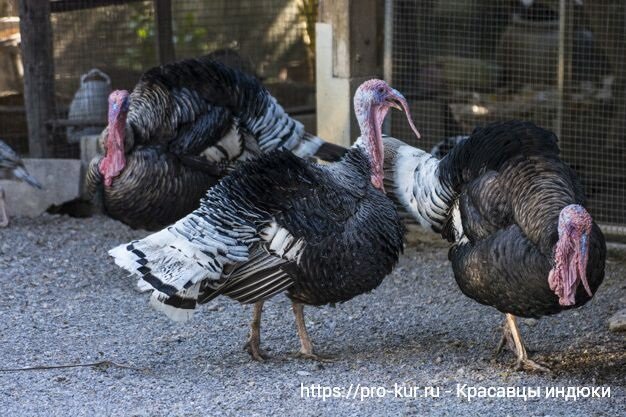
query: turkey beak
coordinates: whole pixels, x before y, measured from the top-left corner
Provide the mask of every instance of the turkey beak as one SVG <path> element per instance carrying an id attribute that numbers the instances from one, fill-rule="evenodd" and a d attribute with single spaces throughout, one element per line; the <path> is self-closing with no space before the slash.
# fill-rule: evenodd
<path id="1" fill-rule="evenodd" d="M 408 104 L 404 96 L 398 91 L 394 89 L 391 89 L 391 93 L 387 99 L 389 106 L 397 109 L 404 112 L 407 118 L 407 120 L 412 130 L 416 136 L 418 140 L 421 136 L 414 124 L 412 118 Z"/>

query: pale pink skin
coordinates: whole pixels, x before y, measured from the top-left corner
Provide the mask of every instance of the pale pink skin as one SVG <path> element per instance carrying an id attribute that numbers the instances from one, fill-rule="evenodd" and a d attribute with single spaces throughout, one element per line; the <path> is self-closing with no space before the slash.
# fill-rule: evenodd
<path id="1" fill-rule="evenodd" d="M 404 111 L 410 126 L 418 139 L 420 135 L 413 123 L 406 99 L 396 90 L 392 88 L 384 81 L 376 79 L 372 79 L 361 84 L 354 95 L 354 107 L 361 131 L 362 140 L 370 159 L 372 173 L 371 182 L 374 187 L 384 192 L 383 182 L 384 176 L 383 166 L 384 158 L 384 151 L 382 139 L 382 125 L 390 106 Z"/>
<path id="2" fill-rule="evenodd" d="M 125 90 L 116 90 L 110 94 L 109 99 L 108 126 L 108 134 L 106 140 L 106 152 L 105 156 L 100 163 L 99 169 L 104 178 L 104 185 L 108 187 L 112 185 L 113 179 L 119 175 L 124 168 L 126 163 L 125 156 L 125 135 L 126 121 L 129 103 L 129 93 Z"/>
<path id="3" fill-rule="evenodd" d="M 560 212 L 558 228 L 559 238 L 554 251 L 555 267 L 550 271 L 548 279 L 549 286 L 559 298 L 559 304 L 565 306 L 575 305 L 576 290 L 581 282 L 588 295 L 593 296 L 586 275 L 589 250 L 589 238 L 591 233 L 592 219 L 588 212 L 581 206 L 573 204 L 567 206 Z"/>

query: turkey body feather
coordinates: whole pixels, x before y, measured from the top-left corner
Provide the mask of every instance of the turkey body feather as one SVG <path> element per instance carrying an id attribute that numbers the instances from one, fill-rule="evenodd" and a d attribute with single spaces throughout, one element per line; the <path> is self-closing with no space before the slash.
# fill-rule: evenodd
<path id="1" fill-rule="evenodd" d="M 233 117 L 253 119 L 262 115 L 264 108 L 270 100 L 269 94 L 255 77 L 227 67 L 207 57 L 200 57 L 153 68 L 144 73 L 131 94 L 128 121 L 140 143 L 145 145 L 159 143 L 166 145 L 170 151 L 179 154 L 197 154 L 214 145 L 233 127 Z"/>
<path id="2" fill-rule="evenodd" d="M 392 202 L 383 191 L 383 161 L 382 124 L 389 109 L 393 107 L 405 109 L 410 127 L 419 135 L 413 124 L 406 99 L 383 81 L 373 79 L 360 84 L 354 98 L 354 107 L 362 135 L 357 144 L 350 148 L 338 162 L 321 166 L 284 147 L 279 150 L 267 148 L 258 158 L 242 162 L 203 198 L 199 208 L 169 227 L 138 241 L 119 246 L 109 252 L 119 266 L 138 276 L 140 289 L 152 292 L 151 299 L 153 306 L 175 320 L 189 319 L 196 307 L 222 294 L 243 303 L 255 303 L 246 348 L 254 359 L 261 361 L 265 356 L 260 349 L 260 329 L 263 301 L 284 291 L 291 299 L 301 346 L 299 354 L 310 359 L 325 360 L 314 353 L 304 319 L 303 304 L 319 305 L 346 301 L 378 286 L 396 263 L 403 247 L 404 226 Z M 304 149 L 323 144 L 318 140 L 309 142 Z M 272 129 L 272 137 L 281 137 L 277 130 Z"/>
<path id="3" fill-rule="evenodd" d="M 385 169 L 388 180 L 386 187 L 395 203 L 421 225 L 438 233 L 453 243 L 448 254 L 458 286 L 465 295 L 483 304 L 491 306 L 506 314 L 503 338 L 498 350 L 506 343 L 517 355 L 517 369 L 550 370 L 529 358 L 514 316 L 541 317 L 584 305 L 590 300 L 603 281 L 606 255 L 604 236 L 585 208 L 584 192 L 575 174 L 560 158 L 556 135 L 529 122 L 511 121 L 495 123 L 475 130 L 468 138 L 459 140 L 440 161 L 425 152 L 391 138 L 385 140 Z"/>
<path id="4" fill-rule="evenodd" d="M 220 294 L 248 303 L 261 301 L 285 290 L 294 301 L 315 305 L 345 301 L 359 294 L 374 289 L 391 270 L 402 248 L 403 226 L 392 203 L 371 184 L 368 162 L 360 148 L 349 151 L 341 162 L 327 166 L 313 164 L 284 151 L 267 155 L 241 165 L 230 175 L 210 190 L 198 209 L 169 228 L 146 239 L 121 246 L 111 251 L 118 264 L 148 281 L 158 301 L 177 307 L 196 307 L 192 299 L 205 302 Z M 179 293 L 194 287 L 191 297 Z"/>
<path id="5" fill-rule="evenodd" d="M 530 124 L 503 124 L 490 129 L 478 130 L 470 140 L 491 145 L 483 151 L 492 155 L 506 149 L 504 158 L 488 158 L 483 168 L 472 164 L 469 172 L 464 174 L 458 205 L 463 233 L 462 237 L 447 235 L 456 242 L 449 252 L 457 282 L 464 293 L 479 302 L 496 307 L 500 311 L 524 317 L 537 317 L 584 305 L 591 297 L 581 285 L 577 288 L 574 305 L 562 306 L 557 296 L 550 288 L 547 277 L 554 266 L 555 246 L 559 238 L 558 228 L 560 212 L 567 206 L 574 204 L 584 207 L 586 203 L 582 188 L 574 172 L 560 160 L 556 137 L 550 132 Z M 606 253 L 604 236 L 594 222 L 589 239 L 589 260 L 586 273 L 592 293 L 596 291 L 603 279 Z M 460 148 L 452 157 L 461 158 L 468 151 Z M 515 143 L 514 139 L 520 139 L 516 146 L 507 145 L 507 140 Z"/>
<path id="6" fill-rule="evenodd" d="M 89 192 L 100 204 L 103 210 L 114 218 L 122 219 L 131 226 L 154 230 L 172 223 L 175 219 L 179 219 L 199 207 L 199 201 L 205 195 L 207 187 L 216 182 L 216 176 L 204 169 L 203 161 L 200 162 L 201 167 L 196 169 L 189 167 L 187 162 L 183 163 L 180 158 L 155 146 L 140 146 L 128 158 L 128 165 L 116 180 L 114 188 L 102 187 L 103 180 L 98 168 L 99 159 L 92 160 L 86 174 L 86 182 Z"/>
<path id="7" fill-rule="evenodd" d="M 291 118 L 255 77 L 233 68 L 228 67 L 207 56 L 177 62 L 153 68 L 144 73 L 128 98 L 128 108 L 124 124 L 124 169 L 111 180 L 111 185 L 106 187 L 102 170 L 107 157 L 94 158 L 87 180 L 87 184 L 107 214 L 136 228 L 158 229 L 174 222 L 190 212 L 174 208 L 175 202 L 184 208 L 197 207 L 198 197 L 233 168 L 236 163 L 276 149 L 287 149 L 304 158 L 320 156 L 328 160 L 338 160 L 345 151 L 342 147 L 330 144 L 317 137 L 307 133 L 301 123 Z M 109 152 L 107 141 L 114 129 L 111 123 L 102 133 L 103 147 Z M 116 109 L 122 106 L 112 102 L 110 109 Z M 195 188 L 184 191 L 179 187 Z"/>
<path id="8" fill-rule="evenodd" d="M 477 129 L 465 140 L 461 141 L 440 161 L 425 152 L 391 138 L 385 138 L 385 170 L 391 197 L 421 225 L 438 233 L 453 243 L 449 253 L 457 283 L 466 295 L 484 304 L 492 305 L 503 312 L 528 317 L 551 314 L 586 303 L 592 297 L 580 286 L 577 291 L 575 304 L 571 306 L 559 305 L 559 299 L 549 287 L 548 276 L 555 263 L 554 254 L 558 238 L 559 213 L 567 206 L 574 204 L 584 207 L 586 203 L 581 186 L 574 172 L 560 158 L 556 135 L 529 122 L 510 121 L 496 123 Z M 603 280 L 606 251 L 604 237 L 594 222 L 589 240 L 589 261 L 587 265 L 587 276 L 591 289 L 594 293 Z"/>
<path id="9" fill-rule="evenodd" d="M 582 306 L 591 298 L 581 285 L 576 292 L 576 303 L 570 306 L 559 305 L 558 298 L 550 288 L 548 282 L 548 276 L 554 265 L 550 257 L 544 255 L 516 224 L 497 231 L 485 238 L 471 243 L 462 243 L 452 248 L 449 254 L 457 283 L 464 294 L 483 304 L 495 307 L 500 311 L 522 317 L 538 318 L 544 315 L 556 314 L 564 310 Z M 589 257 L 590 261 L 587 267 L 587 277 L 591 289 L 594 294 L 602 282 L 604 274 L 605 249 L 604 240 L 598 227 L 594 224 Z"/>

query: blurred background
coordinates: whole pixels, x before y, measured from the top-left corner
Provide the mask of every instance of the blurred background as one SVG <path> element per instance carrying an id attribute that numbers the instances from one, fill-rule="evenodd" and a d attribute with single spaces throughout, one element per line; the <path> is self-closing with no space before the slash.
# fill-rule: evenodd
<path id="1" fill-rule="evenodd" d="M 610 230 L 623 233 L 626 222 L 626 70 L 624 63 L 626 48 L 626 2 L 607 0 L 397 0 L 392 2 L 391 16 L 385 17 L 391 45 L 386 52 L 391 63 L 386 74 L 397 88 L 408 96 L 417 123 L 426 140 L 420 147 L 433 145 L 442 138 L 471 133 L 474 127 L 496 120 L 519 119 L 530 120 L 557 133 L 565 160 L 574 167 L 584 183 L 592 211 Z M 401 137 L 412 137 L 404 122 L 397 116 L 392 126 L 392 133 Z"/>
<path id="2" fill-rule="evenodd" d="M 57 123 L 51 122 L 51 154 L 55 157 L 77 157 L 79 152 L 76 138 L 67 138 L 66 122 L 73 98 L 81 86 L 81 77 L 93 69 L 100 70 L 86 77 L 87 86 L 83 90 L 96 90 L 110 79 L 109 89 L 131 89 L 145 70 L 161 63 L 214 52 L 235 51 L 249 63 L 251 71 L 255 72 L 284 107 L 293 111 L 315 113 L 314 47 L 311 40 L 317 15 L 316 0 L 183 0 L 171 1 L 61 0 L 50 1 L 53 57 L 55 111 Z M 20 153 L 28 153 L 28 136 L 24 111 L 23 85 L 20 53 L 19 0 L 0 0 L 0 136 Z M 159 2 L 170 6 L 166 13 L 158 14 Z M 159 32 L 172 34 L 167 39 L 159 38 Z M 81 94 L 86 101 L 90 94 Z"/>
<path id="3" fill-rule="evenodd" d="M 526 119 L 557 132 L 565 160 L 575 168 L 584 183 L 593 214 L 611 232 L 626 234 L 626 70 L 623 65 L 626 54 L 626 2 L 614 0 L 384 0 L 383 49 L 380 59 L 384 77 L 407 96 L 423 139 L 414 145 L 428 149 L 446 138 L 470 133 L 475 127 L 495 120 Z M 198 1 L 50 0 L 50 43 L 41 47 L 51 49 L 52 63 L 45 63 L 54 74 L 49 97 L 29 106 L 44 106 L 51 115 L 45 124 L 47 143 L 46 158 L 79 158 L 81 135 L 97 133 L 106 125 L 106 97 L 111 89 L 132 88 L 141 73 L 153 65 L 212 52 L 228 60 L 232 51 L 240 55 L 249 71 L 257 75 L 288 111 L 302 119 L 309 130 L 315 131 L 315 24 L 325 1 L 314 0 L 204 0 Z M 29 146 L 21 53 L 20 8 L 19 0 L 0 0 L 0 137 L 22 154 L 37 154 Z M 401 117 L 394 117 L 389 127 L 391 135 L 407 139 L 412 137 Z M 357 10 L 359 2 L 352 2 L 354 13 L 364 16 L 360 25 L 376 24 L 367 20 L 367 12 Z"/>

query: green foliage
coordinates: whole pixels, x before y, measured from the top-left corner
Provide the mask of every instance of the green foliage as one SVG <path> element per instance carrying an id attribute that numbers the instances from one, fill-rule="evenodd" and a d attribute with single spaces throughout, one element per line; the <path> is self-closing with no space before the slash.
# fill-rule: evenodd
<path id="1" fill-rule="evenodd" d="M 129 62 L 132 69 L 141 71 L 145 69 L 145 63 L 153 61 L 156 56 L 156 27 L 154 14 L 150 8 L 141 3 L 127 4 L 128 12 L 128 25 L 134 37 L 127 45 L 125 49 L 125 56 L 119 58 L 124 62 L 117 62 L 121 66 L 127 66 Z M 175 49 L 184 51 L 185 55 L 200 55 L 209 52 L 209 46 L 207 41 L 208 35 L 207 29 L 197 22 L 197 18 L 193 12 L 188 12 L 178 16 L 173 22 L 173 30 L 174 36 L 173 41 Z"/>
<path id="2" fill-rule="evenodd" d="M 315 24 L 317 19 L 319 0 L 300 0 L 297 7 L 299 19 L 304 22 L 305 28 L 309 41 L 307 44 L 309 48 L 314 54 L 315 50 Z"/>
<path id="3" fill-rule="evenodd" d="M 309 69 L 309 81 L 314 83 L 315 77 L 314 69 L 315 67 L 315 52 L 316 48 L 315 43 L 315 24 L 317 20 L 319 1 L 317 0 L 300 0 L 298 4 L 298 17 L 300 21 L 304 23 L 305 31 L 304 43 L 305 43 L 307 50 L 307 62 Z"/>
<path id="4" fill-rule="evenodd" d="M 115 63 L 123 68 L 130 63 L 132 70 L 143 71 L 145 68 L 145 62 L 152 62 L 156 56 L 156 31 L 155 27 L 154 16 L 150 9 L 141 3 L 127 4 L 128 10 L 128 25 L 131 31 L 135 35 L 135 39 L 127 43 L 124 52 L 118 59 L 124 61 Z"/>
<path id="5" fill-rule="evenodd" d="M 207 41 L 208 35 L 207 29 L 197 22 L 197 16 L 192 12 L 186 12 L 174 22 L 174 44 L 177 49 L 184 50 L 186 55 L 201 55 L 207 53 L 210 49 Z"/>

